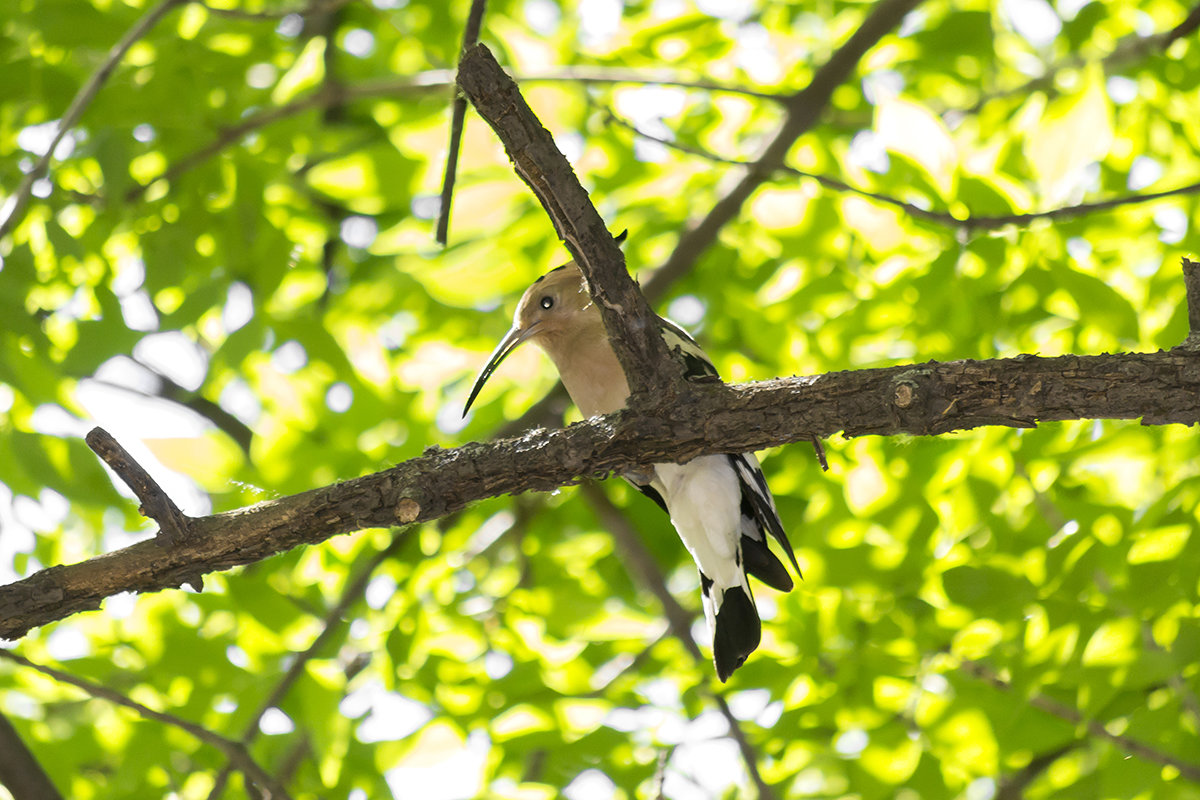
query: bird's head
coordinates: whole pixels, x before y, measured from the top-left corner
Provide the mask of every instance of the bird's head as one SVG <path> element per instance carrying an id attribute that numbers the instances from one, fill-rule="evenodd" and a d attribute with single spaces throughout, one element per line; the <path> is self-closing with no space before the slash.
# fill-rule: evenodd
<path id="1" fill-rule="evenodd" d="M 517 307 L 512 326 L 492 353 L 476 380 L 464 407 L 465 416 L 484 384 L 502 361 L 522 343 L 530 341 L 540 346 L 554 358 L 558 354 L 567 351 L 574 337 L 605 335 L 601 317 L 590 296 L 582 271 L 573 260 L 542 276 L 527 289 Z M 619 243 L 623 242 L 626 234 L 622 233 L 614 239 Z"/>
<path id="2" fill-rule="evenodd" d="M 601 323 L 599 312 L 593 305 L 582 270 L 572 261 L 553 270 L 540 278 L 526 290 L 517 307 L 512 326 L 494 350 L 478 376 L 464 407 L 464 417 L 487 380 L 503 360 L 521 344 L 529 340 L 547 349 Z"/>

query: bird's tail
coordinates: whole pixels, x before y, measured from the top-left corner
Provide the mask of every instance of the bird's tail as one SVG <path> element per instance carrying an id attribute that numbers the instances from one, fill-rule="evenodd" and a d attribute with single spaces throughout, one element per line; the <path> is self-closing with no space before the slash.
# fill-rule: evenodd
<path id="1" fill-rule="evenodd" d="M 711 579 L 701 573 L 704 610 L 713 638 L 714 661 L 718 677 L 724 683 L 758 646 L 761 636 L 761 624 L 744 572 L 741 585 L 726 587 L 715 586 Z"/>

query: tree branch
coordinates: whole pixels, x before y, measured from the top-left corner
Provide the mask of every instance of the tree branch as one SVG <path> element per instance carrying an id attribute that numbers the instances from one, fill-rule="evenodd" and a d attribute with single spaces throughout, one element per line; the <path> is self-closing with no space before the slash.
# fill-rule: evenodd
<path id="1" fill-rule="evenodd" d="M 164 0 L 140 18 L 112 48 L 100 67 L 77 92 L 70 105 L 58 123 L 56 134 L 43 155 L 25 177 L 13 198 L 9 214 L 0 224 L 0 239 L 12 231 L 22 218 L 31 196 L 34 184 L 47 173 L 55 150 L 65 136 L 76 124 L 129 49 L 149 31 L 167 13 L 175 7 L 183 4 L 189 0 Z"/>
<path id="2" fill-rule="evenodd" d="M 1188 312 L 1189 333 L 1182 347 L 1200 349 L 1200 264 L 1184 257 L 1182 261 Z"/>
<path id="3" fill-rule="evenodd" d="M 459 64 L 458 83 L 475 107 L 500 138 L 518 174 L 526 182 L 542 204 L 587 279 L 591 295 L 599 309 L 614 350 L 628 380 L 633 404 L 641 398 L 662 404 L 676 396 L 676 384 L 682 381 L 676 362 L 668 355 L 665 341 L 658 333 L 658 320 L 625 268 L 623 254 L 566 160 L 521 95 L 514 81 L 502 70 L 486 46 L 478 44 L 466 50 Z"/>
<path id="4" fill-rule="evenodd" d="M 466 98 L 456 92 L 454 96 L 450 134 L 435 240 L 444 247 L 447 243 L 450 214 L 462 136 L 464 127 L 467 103 Z M 473 0 L 463 34 L 462 53 L 475 44 L 478 40 L 486 5 L 486 0 Z"/>
<path id="5" fill-rule="evenodd" d="M 662 606 L 672 633 L 699 663 L 707 662 L 691 633 L 693 615 L 682 607 L 667 588 L 665 578 L 630 522 L 595 483 L 584 483 L 582 491 L 607 531 L 611 534 L 624 555 L 622 562 L 643 586 L 654 594 Z M 716 692 L 710 692 L 718 711 L 726 718 L 731 737 L 737 745 L 750 776 L 757 789 L 758 800 L 774 800 L 776 794 L 763 778 L 758 768 L 758 755 L 723 696 Z"/>
<path id="6" fill-rule="evenodd" d="M 813 180 L 822 187 L 833 191 L 852 194 L 897 208 L 912 217 L 948 227 L 960 229 L 968 233 L 981 230 L 994 230 L 1011 225 L 1022 226 L 1040 219 L 1067 219 L 1125 206 L 1150 202 L 1169 197 L 1200 192 L 1200 181 L 1162 191 L 1129 195 L 1043 211 L 1004 215 L 983 216 L 969 213 L 963 217 L 956 217 L 948 212 L 926 209 L 890 196 L 856 187 L 832 176 L 804 171 L 784 164 L 776 172 Z M 678 151 L 718 163 L 754 168 L 756 162 L 723 156 L 709 151 L 644 132 L 609 109 L 604 109 L 610 120 L 640 137 Z"/>
<path id="7" fill-rule="evenodd" d="M 104 429 L 95 427 L 85 437 L 86 444 L 129 486 L 141 503 L 138 512 L 160 524 L 158 540 L 165 546 L 179 544 L 188 534 L 188 519 L 143 467 Z M 194 586 L 199 591 L 202 587 L 198 584 Z"/>
<path id="8" fill-rule="evenodd" d="M 156 711 L 109 688 L 69 674 L 60 670 L 36 663 L 11 651 L 0 649 L 0 657 L 43 674 L 59 682 L 77 687 L 92 697 L 104 700 L 131 710 L 142 717 L 181 729 L 203 742 L 224 753 L 250 781 L 270 792 L 270 797 L 286 800 L 289 796 L 285 789 L 258 765 L 243 746 L 202 726 L 171 714 Z"/>
<path id="9" fill-rule="evenodd" d="M 173 180 L 234 144 L 247 134 L 307 111 L 335 104 L 408 94 L 433 92 L 455 84 L 455 72 L 444 69 L 421 71 L 413 75 L 341 84 L 339 95 L 332 95 L 325 86 L 286 104 L 252 114 L 221 130 L 212 142 L 172 163 L 161 173 L 144 184 L 131 188 L 123 198 L 127 202 L 133 202 L 143 196 L 149 188 L 164 180 Z M 619 70 L 604 68 L 570 67 L 564 69 L 527 72 L 516 78 L 522 83 L 552 83 L 575 82 L 587 85 L 639 84 L 668 86 L 740 95 L 783 103 L 784 96 L 708 81 L 690 81 L 659 73 L 643 74 L 633 70 Z M 75 199 L 80 202 L 96 202 L 99 197 L 77 195 Z"/>
<path id="10" fill-rule="evenodd" d="M 756 189 L 784 164 L 788 152 L 797 139 L 812 128 L 826 108 L 835 89 L 847 80 L 863 55 L 885 35 L 899 24 L 908 13 L 919 4 L 920 0 L 883 0 L 874 6 L 872 11 L 846 43 L 816 72 L 808 86 L 791 97 L 786 104 L 788 111 L 784 124 L 758 160 L 736 186 L 716 203 L 706 216 L 683 235 L 670 256 L 646 283 L 645 289 L 648 296 L 655 296 L 659 282 L 674 280 L 679 274 L 686 273 L 715 240 L 721 228 L 737 216 L 745 202 Z"/>
<path id="11" fill-rule="evenodd" d="M 258 735 L 262 718 L 271 707 L 279 707 L 295 683 L 305 671 L 308 662 L 321 653 L 340 627 L 345 615 L 362 597 L 373 575 L 383 563 L 396 554 L 407 536 L 405 531 L 397 531 L 388 547 L 379 551 L 347 582 L 339 599 L 324 617 L 321 631 L 306 649 L 291 659 L 287 670 L 247 723 L 239 740 L 243 747 L 248 747 Z M 222 796 L 231 767 L 226 766 L 218 775 L 208 796 L 210 800 L 215 800 Z"/>
<path id="12" fill-rule="evenodd" d="M 1194 782 L 1200 782 L 1200 766 L 1154 748 L 1144 743 L 1126 736 L 1110 733 L 1101 721 L 1085 719 L 1080 711 L 1036 692 L 1025 700 L 1033 707 L 1057 717 L 1071 724 L 1084 726 L 1091 736 L 1108 741 L 1121 750 L 1149 762 L 1176 768 L 1184 778 Z M 963 672 L 975 678 L 986 682 L 1003 691 L 1012 692 L 1013 686 L 1001 678 L 988 665 L 978 662 L 965 662 L 960 666 Z"/>
<path id="13" fill-rule="evenodd" d="M 1042 773 L 1065 755 L 1078 748 L 1082 743 L 1078 740 L 1073 740 L 1046 752 L 1039 754 L 1031 759 L 1029 763 L 1015 772 L 1005 775 L 998 783 L 994 800 L 1023 800 L 1025 789 Z"/>
<path id="14" fill-rule="evenodd" d="M 34 755 L 25 744 L 7 717 L 0 710 L 0 753 L 5 754 L 0 760 L 0 787 L 6 788 L 11 794 L 14 800 L 62 800 L 62 796 L 52 782 Z"/>
<path id="15" fill-rule="evenodd" d="M 367 527 L 386 527 L 438 519 L 482 498 L 532 491 L 547 491 L 585 477 L 624 472 L 654 463 L 687 461 L 704 454 L 753 451 L 844 431 L 848 435 L 933 435 L 991 425 L 1028 428 L 1040 421 L 1141 418 L 1144 424 L 1200 423 L 1200 359 L 1194 351 L 1179 348 L 1157 353 L 1017 358 L 896 366 L 732 386 L 708 384 L 685 385 L 674 403 L 647 413 L 626 411 L 559 430 L 537 429 L 517 438 L 444 450 L 431 447 L 425 454 L 385 471 L 230 512 L 191 519 L 189 538 L 178 546 L 163 549 L 150 540 L 70 566 L 55 566 L 0 588 L 0 638 L 16 639 L 34 627 L 86 610 L 98 609 L 103 598 L 124 591 L 144 592 L 176 587 L 198 575 L 258 561 L 288 549 Z"/>

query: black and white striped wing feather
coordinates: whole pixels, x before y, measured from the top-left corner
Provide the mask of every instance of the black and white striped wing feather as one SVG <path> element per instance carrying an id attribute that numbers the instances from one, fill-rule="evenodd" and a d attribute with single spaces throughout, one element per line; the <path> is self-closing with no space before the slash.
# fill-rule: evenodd
<path id="1" fill-rule="evenodd" d="M 764 533 L 768 533 L 778 542 L 796 571 L 797 575 L 801 574 L 794 552 L 781 523 L 773 498 L 756 457 L 750 453 L 727 456 L 739 480 L 741 491 L 741 514 L 742 552 L 746 571 L 779 591 L 790 591 L 793 583 L 784 566 L 768 547 Z M 719 379 L 719 374 L 707 355 L 687 332 L 671 321 L 660 318 L 663 335 L 669 350 L 682 362 L 685 380 Z M 653 487 L 631 480 L 636 488 L 669 513 L 663 498 Z"/>

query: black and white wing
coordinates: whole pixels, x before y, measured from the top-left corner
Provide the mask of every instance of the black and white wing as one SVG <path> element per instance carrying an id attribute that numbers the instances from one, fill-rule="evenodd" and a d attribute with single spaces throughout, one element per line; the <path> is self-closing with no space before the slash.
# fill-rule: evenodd
<path id="1" fill-rule="evenodd" d="M 765 534 L 769 534 L 778 542 L 799 576 L 801 572 L 792 547 L 780 520 L 775 504 L 757 458 L 751 453 L 727 456 L 739 480 L 741 491 L 741 535 L 742 555 L 746 572 L 779 591 L 789 591 L 793 586 L 793 581 L 782 563 L 769 548 Z M 685 378 L 689 380 L 720 379 L 717 370 L 707 355 L 687 332 L 671 321 L 660 318 L 663 336 L 669 349 L 683 364 Z M 635 487 L 669 513 L 662 496 L 651 486 L 630 480 Z"/>

